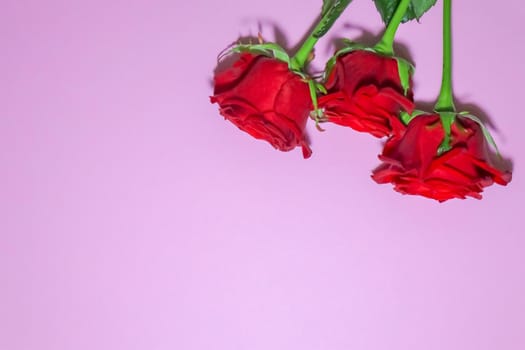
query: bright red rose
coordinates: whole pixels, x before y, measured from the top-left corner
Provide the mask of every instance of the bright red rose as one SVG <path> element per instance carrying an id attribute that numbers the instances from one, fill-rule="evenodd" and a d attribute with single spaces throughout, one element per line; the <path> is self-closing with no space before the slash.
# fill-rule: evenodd
<path id="1" fill-rule="evenodd" d="M 372 178 L 378 183 L 392 183 L 396 191 L 405 194 L 420 195 L 437 200 L 441 202 L 454 198 L 464 199 L 468 196 L 480 199 L 483 188 L 494 183 L 505 185 L 511 181 L 511 173 L 499 170 L 491 163 L 487 143 L 480 126 L 476 122 L 460 116 L 456 117 L 451 129 L 451 149 L 438 156 L 437 152 L 445 134 L 438 114 L 416 116 L 408 125 L 406 131 L 402 137 L 389 139 L 385 145 L 383 152 L 379 157 L 383 162 L 373 173 Z"/>
<path id="2" fill-rule="evenodd" d="M 325 86 L 328 93 L 319 99 L 319 107 L 325 110 L 324 115 L 328 121 L 341 125 L 350 127 L 357 131 L 369 133 L 377 137 L 381 137 L 401 133 L 405 128 L 404 124 L 400 121 L 399 116 L 400 111 L 412 112 L 414 108 L 413 100 L 411 91 L 405 96 L 398 72 L 398 64 L 395 58 L 383 56 L 370 51 L 356 50 L 339 56 L 327 79 Z"/>
<path id="3" fill-rule="evenodd" d="M 275 148 L 282 151 L 289 151 L 298 146 L 302 147 L 304 158 L 308 158 L 312 154 L 305 137 L 305 127 L 309 114 L 313 107 L 308 84 L 298 75 L 290 71 L 286 63 L 269 57 L 244 53 L 230 68 L 216 75 L 214 82 L 214 94 L 211 98 L 211 103 L 218 103 L 220 107 L 220 114 L 239 128 L 256 138 L 268 141 Z"/>

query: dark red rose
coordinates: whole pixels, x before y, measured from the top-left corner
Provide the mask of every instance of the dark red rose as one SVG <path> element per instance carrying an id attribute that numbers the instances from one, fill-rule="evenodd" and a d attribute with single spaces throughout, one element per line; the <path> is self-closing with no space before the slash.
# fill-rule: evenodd
<path id="1" fill-rule="evenodd" d="M 218 103 L 220 107 L 220 114 L 239 128 L 256 138 L 268 141 L 275 148 L 282 151 L 289 151 L 298 146 L 302 147 L 304 158 L 308 158 L 312 154 L 305 137 L 305 129 L 306 123 L 313 106 L 308 85 L 300 76 L 290 71 L 286 63 L 269 57 L 244 53 L 230 68 L 216 75 L 214 82 L 214 94 L 211 98 L 211 103 Z"/>
<path id="2" fill-rule="evenodd" d="M 412 112 L 414 108 L 412 93 L 409 89 L 406 97 L 399 76 L 397 59 L 380 55 L 373 52 L 362 50 L 356 50 L 338 57 L 334 66 L 329 75 L 325 84 L 328 94 L 319 98 L 319 106 L 325 110 L 325 116 L 328 121 L 341 125 L 350 127 L 357 131 L 369 133 L 377 137 L 381 137 L 402 132 L 405 128 L 404 124 L 400 121 L 399 116 L 400 111 Z"/>
<path id="3" fill-rule="evenodd" d="M 416 116 L 408 125 L 406 131 L 402 137 L 389 139 L 385 145 L 383 152 L 379 157 L 383 162 L 373 173 L 372 178 L 378 183 L 392 183 L 396 191 L 405 194 L 420 195 L 437 200 L 441 202 L 454 198 L 464 199 L 468 196 L 480 199 L 483 188 L 494 183 L 505 185 L 511 181 L 511 172 L 499 170 L 491 163 L 487 143 L 479 124 L 469 119 L 460 116 L 456 117 L 451 129 L 451 149 L 438 156 L 437 151 L 443 140 L 445 133 L 438 114 Z"/>

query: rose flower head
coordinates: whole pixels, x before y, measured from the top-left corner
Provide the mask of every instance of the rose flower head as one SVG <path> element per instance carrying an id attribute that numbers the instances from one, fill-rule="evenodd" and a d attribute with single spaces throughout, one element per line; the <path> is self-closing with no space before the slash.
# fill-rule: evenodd
<path id="1" fill-rule="evenodd" d="M 319 107 L 324 110 L 324 120 L 344 126 L 348 126 L 357 131 L 369 133 L 377 137 L 382 137 L 401 133 L 405 127 L 399 118 L 399 114 L 402 110 L 411 114 L 414 108 L 411 86 L 410 74 L 412 69 L 409 63 L 402 59 L 384 55 L 365 49 L 348 50 L 343 49 L 337 53 L 327 67 L 325 83 L 327 94 L 319 98 Z"/>
<path id="2" fill-rule="evenodd" d="M 309 86 L 305 79 L 298 74 L 290 70 L 289 66 L 285 61 L 260 53 L 242 52 L 232 66 L 223 71 L 216 74 L 214 78 L 214 94 L 210 98 L 212 103 L 217 103 L 221 115 L 240 129 L 257 139 L 265 140 L 275 148 L 282 151 L 288 151 L 301 146 L 304 159 L 310 157 L 312 153 L 305 136 L 305 128 L 310 112 L 313 108 Z M 287 57 L 286 53 L 279 51 L 281 57 Z"/>
<path id="3" fill-rule="evenodd" d="M 511 180 L 511 173 L 497 168 L 490 160 L 489 148 L 482 124 L 474 117 L 466 115 L 458 115 L 454 113 L 445 113 L 445 119 L 439 114 L 425 114 L 414 117 L 409 123 L 403 136 L 399 138 L 392 137 L 386 143 L 380 159 L 383 163 L 373 171 L 372 178 L 378 183 L 392 183 L 395 190 L 403 194 L 419 195 L 437 200 L 441 202 L 454 198 L 464 199 L 468 196 L 481 200 L 483 188 L 491 185 L 495 182 L 501 185 L 507 185 Z"/>

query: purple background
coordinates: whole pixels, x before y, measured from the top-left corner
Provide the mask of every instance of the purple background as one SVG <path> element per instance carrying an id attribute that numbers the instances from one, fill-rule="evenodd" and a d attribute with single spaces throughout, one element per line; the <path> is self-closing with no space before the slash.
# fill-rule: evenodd
<path id="1" fill-rule="evenodd" d="M 241 132 L 220 117 L 216 105 L 209 104 L 210 83 L 218 52 L 240 36 L 256 35 L 260 29 L 267 40 L 274 40 L 276 24 L 290 47 L 295 45 L 315 19 L 322 0 L 211 1 L 147 0 L 2 0 L 0 12 L 0 350 L 180 349 L 319 350 L 368 349 L 412 350 L 525 349 L 524 179 L 523 94 L 523 45 L 519 40 L 525 8 L 516 0 L 495 7 L 493 1 L 465 0 L 454 2 L 454 86 L 460 105 L 471 104 L 491 117 L 497 128 L 493 133 L 503 154 L 514 161 L 514 179 L 508 187 L 487 187 L 484 199 L 439 203 L 422 198 L 398 195 L 389 185 L 377 186 L 369 177 L 382 143 L 368 136 L 330 125 L 323 134 L 309 126 L 314 156 L 306 162 L 298 150 L 283 154 Z M 417 64 L 415 80 L 417 100 L 430 103 L 438 93 L 440 78 L 440 5 L 420 21 L 400 27 L 399 38 Z M 314 68 L 320 69 L 333 49 L 331 40 L 340 36 L 360 37 L 362 25 L 373 35 L 380 33 L 381 23 L 370 1 L 356 0 L 326 39 L 319 43 Z"/>

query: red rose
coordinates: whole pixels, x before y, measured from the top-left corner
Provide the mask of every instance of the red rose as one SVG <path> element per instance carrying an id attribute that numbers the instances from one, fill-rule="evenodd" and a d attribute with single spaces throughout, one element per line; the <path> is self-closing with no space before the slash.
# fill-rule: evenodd
<path id="1" fill-rule="evenodd" d="M 420 195 L 437 200 L 441 202 L 454 198 L 459 198 L 463 199 L 469 196 L 480 199 L 483 188 L 494 183 L 505 185 L 511 180 L 511 173 L 499 170 L 490 163 L 487 143 L 480 126 L 476 122 L 460 116 L 456 117 L 451 129 L 451 149 L 441 155 L 437 156 L 437 151 L 443 140 L 445 134 L 439 115 L 422 115 L 415 118 L 408 125 L 405 134 L 400 138 L 392 138 L 388 140 L 382 154 L 378 157 L 384 162 L 373 173 L 372 178 L 378 183 L 393 183 L 395 191 L 405 194 Z"/>
<path id="2" fill-rule="evenodd" d="M 357 50 L 339 56 L 327 79 L 325 86 L 329 93 L 319 99 L 319 107 L 325 110 L 324 114 L 328 121 L 341 125 L 350 127 L 357 131 L 369 133 L 377 137 L 381 137 L 400 133 L 405 127 L 398 117 L 401 110 L 412 113 L 414 107 L 411 90 L 405 97 L 398 71 L 398 64 L 395 58 L 380 55 L 373 52 L 362 50 Z"/>
<path id="3" fill-rule="evenodd" d="M 290 71 L 286 63 L 269 57 L 244 53 L 230 68 L 216 75 L 214 82 L 214 94 L 211 98 L 211 103 L 219 103 L 221 115 L 241 129 L 256 138 L 268 141 L 275 148 L 282 151 L 289 151 L 298 146 L 302 147 L 304 158 L 308 158 L 312 153 L 307 143 L 304 131 L 309 114 L 313 107 L 308 84 L 298 75 Z"/>

